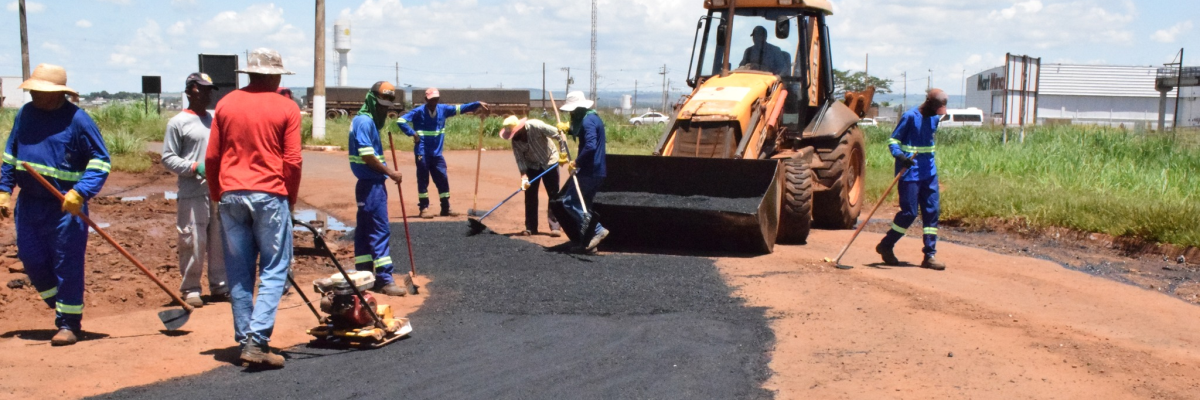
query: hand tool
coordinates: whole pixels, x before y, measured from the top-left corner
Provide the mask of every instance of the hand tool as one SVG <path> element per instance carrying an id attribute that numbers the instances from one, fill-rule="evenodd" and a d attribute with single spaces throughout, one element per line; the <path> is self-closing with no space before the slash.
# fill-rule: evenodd
<path id="1" fill-rule="evenodd" d="M 415 273 L 415 259 L 413 255 L 411 240 L 409 232 L 409 227 L 402 189 L 402 185 L 398 183 L 397 186 L 403 224 L 405 232 L 406 245 L 410 262 L 410 273 L 405 279 L 405 284 L 408 294 L 413 295 L 418 294 L 419 287 L 414 283 Z M 389 146 L 393 162 L 393 168 L 399 172 L 399 165 L 394 146 L 393 136 L 391 130 L 388 130 Z"/>
<path id="2" fill-rule="evenodd" d="M 468 221 L 470 229 L 468 236 L 473 236 L 479 234 L 488 228 L 481 221 L 486 218 L 517 194 L 526 190 L 523 186 L 517 190 L 494 207 L 481 217 L 478 220 L 473 217 L 468 217 Z M 531 184 L 541 178 L 548 173 L 555 170 L 555 166 L 547 169 L 529 182 Z"/>
<path id="3" fill-rule="evenodd" d="M 577 195 L 580 200 L 580 204 L 584 215 L 588 214 L 586 202 L 582 194 L 581 188 L 576 177 L 576 170 L 570 170 L 568 180 L 571 180 L 574 184 Z M 558 108 L 554 99 L 552 92 L 548 92 L 556 118 L 556 123 L 562 123 Z M 564 143 L 567 142 L 565 135 L 560 131 L 558 136 L 562 137 Z M 564 146 L 564 148 L 567 152 L 569 162 L 571 158 L 569 149 Z"/>
<path id="4" fill-rule="evenodd" d="M 865 227 L 870 221 L 873 215 L 887 198 L 890 193 L 902 177 L 906 174 L 910 167 L 906 166 L 896 175 L 892 182 L 882 195 L 871 211 L 861 223 L 852 236 L 850 240 L 843 248 L 839 254 L 835 259 L 825 258 L 824 261 L 831 263 L 838 269 L 852 269 L 852 266 L 845 265 L 841 265 L 840 261 L 846 253 L 851 245 Z M 911 157 L 908 159 L 911 161 Z"/>
<path id="5" fill-rule="evenodd" d="M 475 173 L 475 181 L 472 207 L 468 209 L 467 216 L 477 216 L 479 212 L 477 209 L 477 203 L 478 197 L 481 166 L 481 159 L 483 148 L 483 141 L 485 134 L 485 120 L 486 116 L 482 115 L 480 117 L 480 126 L 477 150 L 477 167 Z"/>
<path id="6" fill-rule="evenodd" d="M 187 323 L 194 308 L 189 305 L 152 273 L 139 261 L 114 239 L 110 236 L 86 215 L 78 215 L 83 221 L 109 243 L 115 247 L 121 254 L 129 260 L 173 299 L 177 303 L 181 306 L 182 310 L 168 310 L 159 312 L 158 316 L 168 331 L 177 330 Z M 23 162 L 22 165 L 34 178 L 60 201 L 65 201 L 64 195 L 30 165 Z"/>

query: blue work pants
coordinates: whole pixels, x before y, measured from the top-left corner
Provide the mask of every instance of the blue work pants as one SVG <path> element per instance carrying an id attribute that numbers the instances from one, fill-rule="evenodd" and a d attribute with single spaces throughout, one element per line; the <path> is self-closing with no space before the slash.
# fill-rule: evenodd
<path id="1" fill-rule="evenodd" d="M 560 192 L 563 205 L 568 215 L 577 222 L 581 230 L 587 230 L 586 223 L 592 218 L 589 214 L 586 218 L 581 206 L 580 199 L 575 187 L 574 180 L 578 178 L 579 188 L 582 193 L 584 201 L 590 214 L 594 206 L 593 201 L 594 197 L 604 180 L 604 177 L 590 177 L 577 175 L 572 179 L 568 179 Z M 600 232 L 604 229 L 598 222 L 592 232 L 581 232 L 580 239 L 582 243 L 586 245 L 592 237 Z"/>
<path id="2" fill-rule="evenodd" d="M 81 330 L 81 326 L 85 281 L 85 255 L 89 229 L 82 219 L 61 210 L 63 204 L 56 199 L 19 195 L 15 207 L 16 239 L 18 255 L 32 284 L 49 307 L 56 311 L 55 326 L 59 329 Z M 87 213 L 86 203 L 82 212 Z"/>
<path id="3" fill-rule="evenodd" d="M 235 334 L 235 340 L 244 345 L 266 346 L 272 334 L 278 306 L 284 290 L 293 253 L 292 219 L 286 196 L 250 191 L 224 192 L 218 207 L 224 233 L 223 242 L 227 276 L 229 281 Z M 255 300 L 254 295 L 256 278 L 261 280 Z"/>
<path id="4" fill-rule="evenodd" d="M 892 226 L 883 239 L 882 244 L 889 248 L 895 245 L 915 220 L 919 209 L 921 218 L 924 226 L 923 237 L 924 246 L 923 251 L 927 257 L 935 256 L 936 252 L 936 245 L 938 234 L 938 222 L 940 210 L 938 180 L 936 175 L 925 180 L 917 181 L 902 181 L 898 183 L 898 192 L 900 200 L 900 212 L 896 214 Z"/>
<path id="5" fill-rule="evenodd" d="M 356 185 L 357 218 L 354 238 L 355 258 L 356 269 L 360 271 L 373 271 L 376 276 L 377 285 L 384 285 L 393 283 L 393 263 L 390 254 L 390 230 L 387 204 L 388 198 L 386 181 L 377 181 L 359 180 Z"/>
<path id="6" fill-rule="evenodd" d="M 440 204 L 443 211 L 449 210 L 449 202 L 450 192 L 448 180 L 447 167 L 445 159 L 442 155 L 428 155 L 417 153 L 416 158 L 418 192 L 419 202 L 419 209 L 423 210 L 429 207 L 428 188 L 431 176 L 440 196 Z"/>

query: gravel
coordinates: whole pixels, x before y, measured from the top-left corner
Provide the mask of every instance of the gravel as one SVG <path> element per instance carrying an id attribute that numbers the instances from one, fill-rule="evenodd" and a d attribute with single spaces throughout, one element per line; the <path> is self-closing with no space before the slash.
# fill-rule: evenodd
<path id="1" fill-rule="evenodd" d="M 201 375 L 117 392 L 101 398 L 354 398 L 358 397 L 459 398 L 770 398 L 773 394 L 760 386 L 768 378 L 768 352 L 774 340 L 762 308 L 748 308 L 742 300 L 733 297 L 710 259 L 690 257 L 616 254 L 588 257 L 569 255 L 491 233 L 466 238 L 462 221 L 412 224 L 419 271 L 430 276 L 429 298 L 412 317 L 413 336 L 375 351 L 337 351 L 300 347 L 288 350 L 289 362 L 283 370 L 248 373 L 232 365 Z M 393 235 L 393 259 L 403 259 L 403 237 Z M 305 327 L 282 326 L 278 329 L 301 329 Z"/>
<path id="2" fill-rule="evenodd" d="M 609 205 L 655 207 L 721 211 L 753 214 L 757 211 L 761 198 L 756 197 L 744 198 L 731 198 L 700 196 L 685 196 L 636 192 L 601 192 L 596 194 L 595 202 Z"/>

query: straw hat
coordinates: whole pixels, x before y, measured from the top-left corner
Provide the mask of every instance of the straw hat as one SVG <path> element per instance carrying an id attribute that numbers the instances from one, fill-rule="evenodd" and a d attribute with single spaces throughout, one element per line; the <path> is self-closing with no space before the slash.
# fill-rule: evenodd
<path id="1" fill-rule="evenodd" d="M 587 99 L 582 91 L 573 91 L 568 94 L 563 105 L 560 110 L 569 112 L 573 111 L 577 108 L 583 107 L 584 108 L 591 108 L 594 103 L 593 101 Z"/>
<path id="2" fill-rule="evenodd" d="M 274 50 L 265 48 L 258 48 L 249 53 L 247 63 L 247 67 L 236 71 L 239 73 L 256 74 L 277 75 L 292 75 L 295 73 L 285 69 L 283 65 L 282 58 L 278 52 Z"/>
<path id="3" fill-rule="evenodd" d="M 67 74 L 63 67 L 55 65 L 42 63 L 38 65 L 32 73 L 30 78 L 22 83 L 19 88 L 31 91 L 44 92 L 68 92 L 78 96 L 78 93 L 73 89 L 66 86 L 67 80 Z"/>
<path id="4" fill-rule="evenodd" d="M 503 139 L 507 140 L 511 140 L 515 134 L 517 132 L 523 129 L 527 120 L 523 118 L 519 118 L 514 115 L 510 115 L 502 122 L 503 129 L 499 132 L 499 136 Z"/>

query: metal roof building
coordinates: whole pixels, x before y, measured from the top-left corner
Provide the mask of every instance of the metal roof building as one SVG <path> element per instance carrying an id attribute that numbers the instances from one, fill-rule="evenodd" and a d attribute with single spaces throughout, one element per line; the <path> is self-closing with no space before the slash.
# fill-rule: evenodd
<path id="1" fill-rule="evenodd" d="M 1159 112 L 1163 93 L 1158 90 L 1156 84 L 1161 72 L 1159 67 L 1061 64 L 1042 64 L 1037 79 L 1038 85 L 1036 123 L 1089 124 L 1158 129 Z M 1004 106 L 1005 68 L 1001 66 L 968 77 L 966 106 L 979 108 L 999 122 Z M 1200 126 L 1200 87 L 1183 87 L 1179 107 L 1181 126 Z M 1165 126 L 1170 127 L 1174 117 L 1176 89 L 1169 89 L 1166 93 Z"/>

